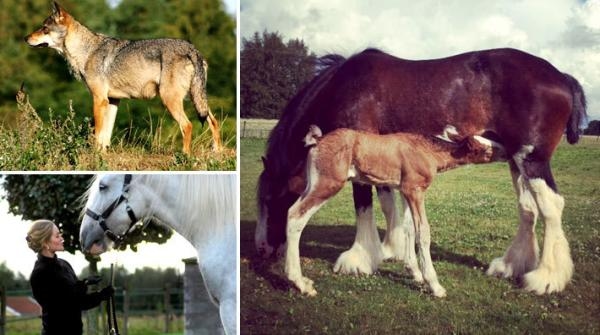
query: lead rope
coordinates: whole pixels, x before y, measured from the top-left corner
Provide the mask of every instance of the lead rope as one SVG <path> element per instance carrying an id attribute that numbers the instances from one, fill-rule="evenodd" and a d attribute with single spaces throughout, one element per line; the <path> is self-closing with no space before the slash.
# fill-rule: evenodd
<path id="1" fill-rule="evenodd" d="M 111 295 L 107 304 L 107 317 L 108 321 L 109 335 L 119 335 L 115 304 L 115 297 L 114 292 Z M 111 281 L 110 285 L 114 288 L 114 282 L 115 276 L 114 267 L 114 263 L 111 263 Z"/>

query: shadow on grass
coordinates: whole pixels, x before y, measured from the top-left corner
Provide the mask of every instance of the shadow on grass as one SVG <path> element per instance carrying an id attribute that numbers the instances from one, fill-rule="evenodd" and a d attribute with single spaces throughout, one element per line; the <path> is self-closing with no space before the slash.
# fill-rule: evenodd
<path id="1" fill-rule="evenodd" d="M 355 227 L 350 225 L 322 226 L 310 225 L 303 232 L 300 244 L 301 257 L 309 259 L 320 259 L 333 265 L 341 253 L 349 249 L 353 243 L 356 231 Z M 252 221 L 242 220 L 240 227 L 240 257 L 248 260 L 249 268 L 259 276 L 266 280 L 276 290 L 289 290 L 291 285 L 282 275 L 284 269 L 278 269 L 277 262 L 274 256 L 263 258 L 256 253 L 254 245 L 254 234 L 256 223 Z M 486 268 L 487 264 L 472 256 L 458 254 L 440 247 L 433 242 L 431 248 L 432 260 L 436 262 L 443 261 L 468 267 Z M 409 273 L 402 270 L 403 267 L 395 271 L 381 269 L 378 271 L 380 275 L 395 282 L 412 283 Z M 384 235 L 385 231 L 379 230 L 380 238 Z M 418 288 L 412 284 L 408 284 L 412 288 Z"/>

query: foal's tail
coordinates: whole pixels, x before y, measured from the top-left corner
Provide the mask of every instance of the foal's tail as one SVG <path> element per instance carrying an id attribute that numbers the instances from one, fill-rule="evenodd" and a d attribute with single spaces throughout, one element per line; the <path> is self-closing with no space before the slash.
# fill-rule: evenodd
<path id="1" fill-rule="evenodd" d="M 317 126 L 313 124 L 309 126 L 309 130 L 307 134 L 304 139 L 305 147 L 311 147 L 317 144 L 319 139 L 322 137 L 322 133 L 321 129 Z"/>
<path id="2" fill-rule="evenodd" d="M 572 112 L 569 118 L 566 131 L 567 135 L 567 140 L 570 144 L 574 144 L 578 142 L 581 131 L 580 128 L 587 119 L 586 106 L 586 98 L 583 89 L 577 80 L 569 74 L 563 73 L 567 83 L 569 86 L 572 94 L 573 100 Z"/>

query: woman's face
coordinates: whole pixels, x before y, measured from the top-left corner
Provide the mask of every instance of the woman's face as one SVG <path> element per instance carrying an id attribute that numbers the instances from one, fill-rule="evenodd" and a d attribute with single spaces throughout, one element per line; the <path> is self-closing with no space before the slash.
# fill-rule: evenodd
<path id="1" fill-rule="evenodd" d="M 60 251 L 64 251 L 64 245 L 63 247 L 64 240 L 61 233 L 56 225 L 54 225 L 52 234 L 47 244 L 49 251 L 53 252 Z"/>

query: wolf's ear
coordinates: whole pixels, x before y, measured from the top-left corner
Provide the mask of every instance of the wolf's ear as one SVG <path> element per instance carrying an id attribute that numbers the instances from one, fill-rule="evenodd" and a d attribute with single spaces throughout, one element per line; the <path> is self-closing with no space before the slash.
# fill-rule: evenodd
<path id="1" fill-rule="evenodd" d="M 60 23 L 64 21 L 65 17 L 69 14 L 55 1 L 54 0 L 54 5 L 52 15 L 53 16 L 56 23 Z"/>

